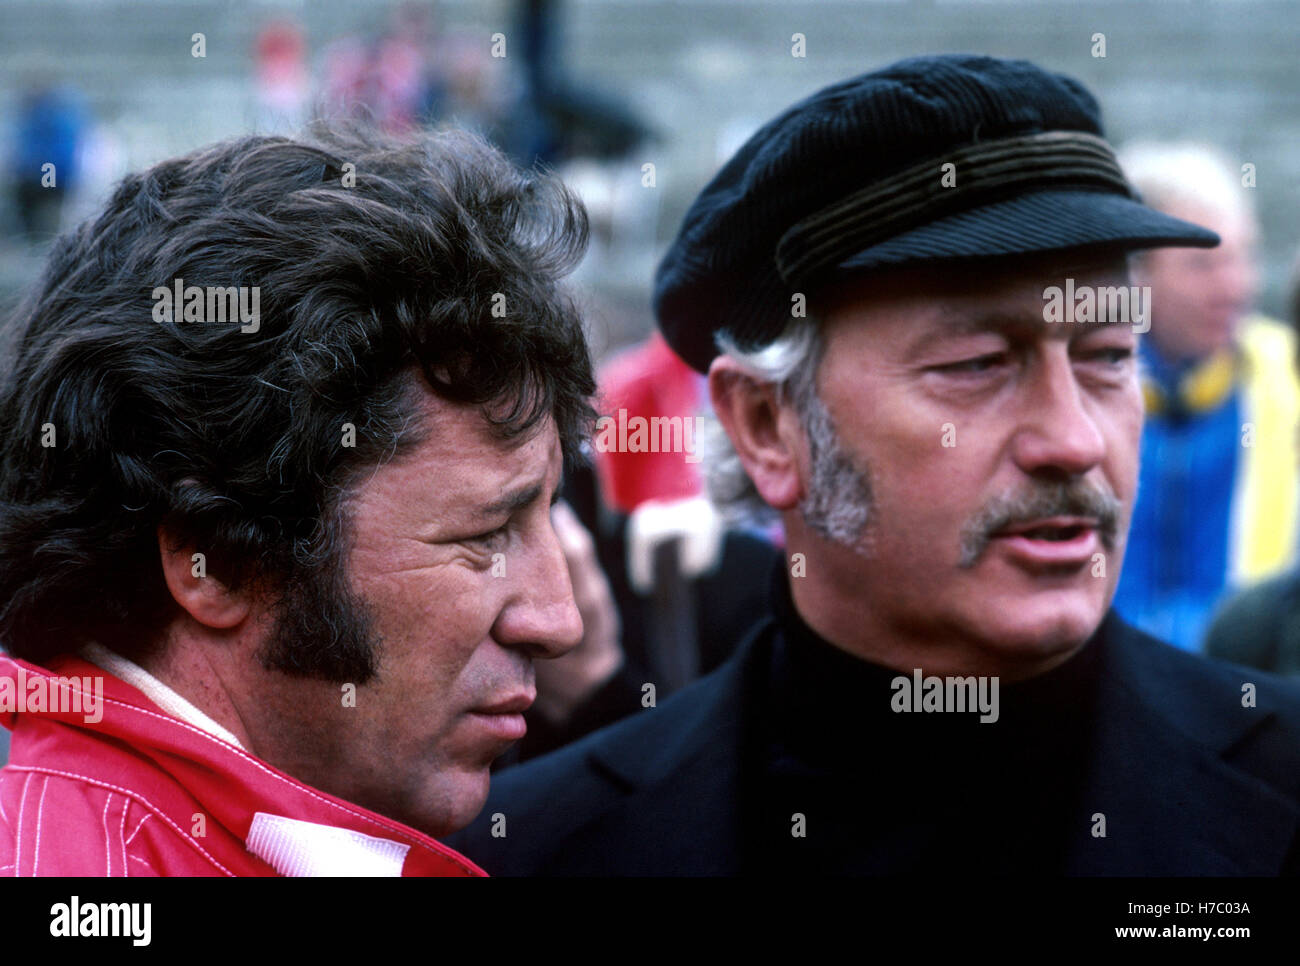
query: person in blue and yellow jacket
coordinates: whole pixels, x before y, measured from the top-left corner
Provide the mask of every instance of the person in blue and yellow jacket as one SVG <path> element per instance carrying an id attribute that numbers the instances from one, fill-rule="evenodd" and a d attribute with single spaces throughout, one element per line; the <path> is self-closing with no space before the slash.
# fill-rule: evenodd
<path id="1" fill-rule="evenodd" d="M 1300 569 L 1294 566 L 1285 573 L 1250 585 L 1221 604 L 1206 636 L 1205 651 L 1211 657 L 1276 673 L 1300 677 Z M 1300 252 L 1296 253 L 1292 268 L 1289 289 L 1289 317 L 1294 329 L 1300 330 Z M 1300 373 L 1300 351 L 1292 359 Z"/>
<path id="2" fill-rule="evenodd" d="M 1131 623 L 1184 649 L 1199 651 L 1212 615 L 1226 592 L 1279 572 L 1293 562 L 1297 536 L 1297 420 L 1300 415 L 1300 392 L 1292 366 L 1296 345 L 1290 326 L 1250 312 L 1257 281 L 1254 253 L 1256 229 L 1249 175 L 1239 178 L 1231 165 L 1214 151 L 1193 145 L 1136 145 L 1122 157 L 1127 174 L 1151 207 L 1211 227 L 1223 240 L 1215 249 L 1158 249 L 1139 256 L 1134 265 L 1135 283 L 1150 287 L 1150 330 L 1139 341 L 1146 409 L 1138 497 L 1115 606 Z"/>

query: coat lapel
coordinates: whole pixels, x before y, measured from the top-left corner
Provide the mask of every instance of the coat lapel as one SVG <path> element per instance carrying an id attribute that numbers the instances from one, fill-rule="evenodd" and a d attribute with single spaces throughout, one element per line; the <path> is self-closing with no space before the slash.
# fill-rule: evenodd
<path id="1" fill-rule="evenodd" d="M 1265 781 L 1232 764 L 1227 755 L 1271 723 L 1275 715 L 1266 707 L 1242 708 L 1240 684 L 1227 675 L 1190 673 L 1186 657 L 1132 629 L 1112 616 L 1105 631 L 1106 655 L 1084 795 L 1072 828 L 1068 873 L 1086 875 L 1277 875 L 1300 823 L 1300 809 Z M 1105 816 L 1105 837 L 1098 835 L 1098 816 Z"/>
<path id="2" fill-rule="evenodd" d="M 666 701 L 661 718 L 650 726 L 596 746 L 588 754 L 588 765 L 636 800 L 633 805 L 609 810 L 587 831 L 598 840 L 633 843 L 627 856 L 626 875 L 716 875 L 737 873 L 741 858 L 741 789 L 746 707 L 751 706 L 769 664 L 771 623 L 760 627 L 720 670 L 673 698 L 677 713 L 670 717 Z M 652 850 L 635 846 L 647 842 L 657 843 Z"/>

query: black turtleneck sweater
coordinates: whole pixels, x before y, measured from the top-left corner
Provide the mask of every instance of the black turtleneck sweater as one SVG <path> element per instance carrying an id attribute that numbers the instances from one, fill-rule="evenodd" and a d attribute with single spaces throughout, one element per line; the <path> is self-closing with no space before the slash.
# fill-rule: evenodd
<path id="1" fill-rule="evenodd" d="M 751 872 L 830 874 L 1036 874 L 1061 872 L 1067 836 L 1087 835 L 1092 812 L 1080 798 L 1099 664 L 1096 636 L 1064 664 L 1035 678 L 1013 684 L 1000 682 L 998 721 L 981 724 L 979 713 L 894 712 L 894 678 L 912 674 L 863 661 L 819 638 L 794 609 L 784 568 L 777 568 L 771 592 L 778 626 L 762 699 L 752 724 L 746 766 L 745 862 Z M 795 836 L 796 813 L 803 816 L 804 836 Z"/>

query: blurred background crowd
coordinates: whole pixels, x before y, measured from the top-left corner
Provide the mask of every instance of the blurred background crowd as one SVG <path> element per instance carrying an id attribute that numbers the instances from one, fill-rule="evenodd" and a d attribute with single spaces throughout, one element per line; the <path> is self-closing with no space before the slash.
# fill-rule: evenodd
<path id="1" fill-rule="evenodd" d="M 327 0 L 1 0 L 0 43 L 0 308 L 6 315 L 36 275 L 53 236 L 92 212 L 121 175 L 219 138 L 251 131 L 288 134 L 315 116 L 359 115 L 393 131 L 453 125 L 477 130 L 522 164 L 551 167 L 583 197 L 592 219 L 592 248 L 575 281 L 601 372 L 601 413 L 646 417 L 692 416 L 705 406 L 702 382 L 655 337 L 648 296 L 656 262 L 696 193 L 756 127 L 792 102 L 827 84 L 912 54 L 966 51 L 1025 58 L 1077 77 L 1095 92 L 1129 175 L 1151 204 L 1220 232 L 1220 249 L 1168 249 L 1135 262 L 1136 283 L 1152 286 L 1152 327 L 1141 346 L 1148 417 L 1139 500 L 1116 606 L 1130 621 L 1181 648 L 1300 675 L 1300 581 L 1294 574 L 1299 517 L 1296 251 L 1300 241 L 1300 79 L 1294 5 L 1286 0 L 897 0 L 416 0 L 396 4 Z M 594 541 L 570 558 L 596 646 L 622 654 L 622 671 L 569 721 L 536 720 L 515 758 L 533 755 L 642 705 L 641 681 L 659 682 L 658 699 L 724 660 L 761 607 L 781 533 L 760 522 L 720 521 L 703 498 L 704 465 L 683 452 L 605 452 L 593 447 L 591 471 L 569 480 L 567 498 Z"/>

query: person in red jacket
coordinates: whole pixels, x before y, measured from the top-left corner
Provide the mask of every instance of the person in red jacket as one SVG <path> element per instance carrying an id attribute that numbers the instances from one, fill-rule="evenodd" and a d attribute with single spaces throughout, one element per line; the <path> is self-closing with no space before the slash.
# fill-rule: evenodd
<path id="1" fill-rule="evenodd" d="M 9 762 L 0 774 L 0 875 L 482 875 L 478 867 L 436 840 L 470 822 L 486 799 L 490 763 L 525 733 L 523 714 L 536 697 L 533 660 L 559 656 L 578 645 L 583 629 L 551 512 L 564 467 L 591 426 L 592 366 L 577 314 L 560 283 L 584 251 L 587 224 L 580 203 L 554 179 L 520 171 L 480 139 L 452 132 L 405 140 L 322 127 L 301 139 L 257 136 L 222 142 L 124 179 L 100 214 L 57 242 L 43 276 L 17 315 L 0 401 L 0 645 L 0 723 L 13 732 Z"/>

